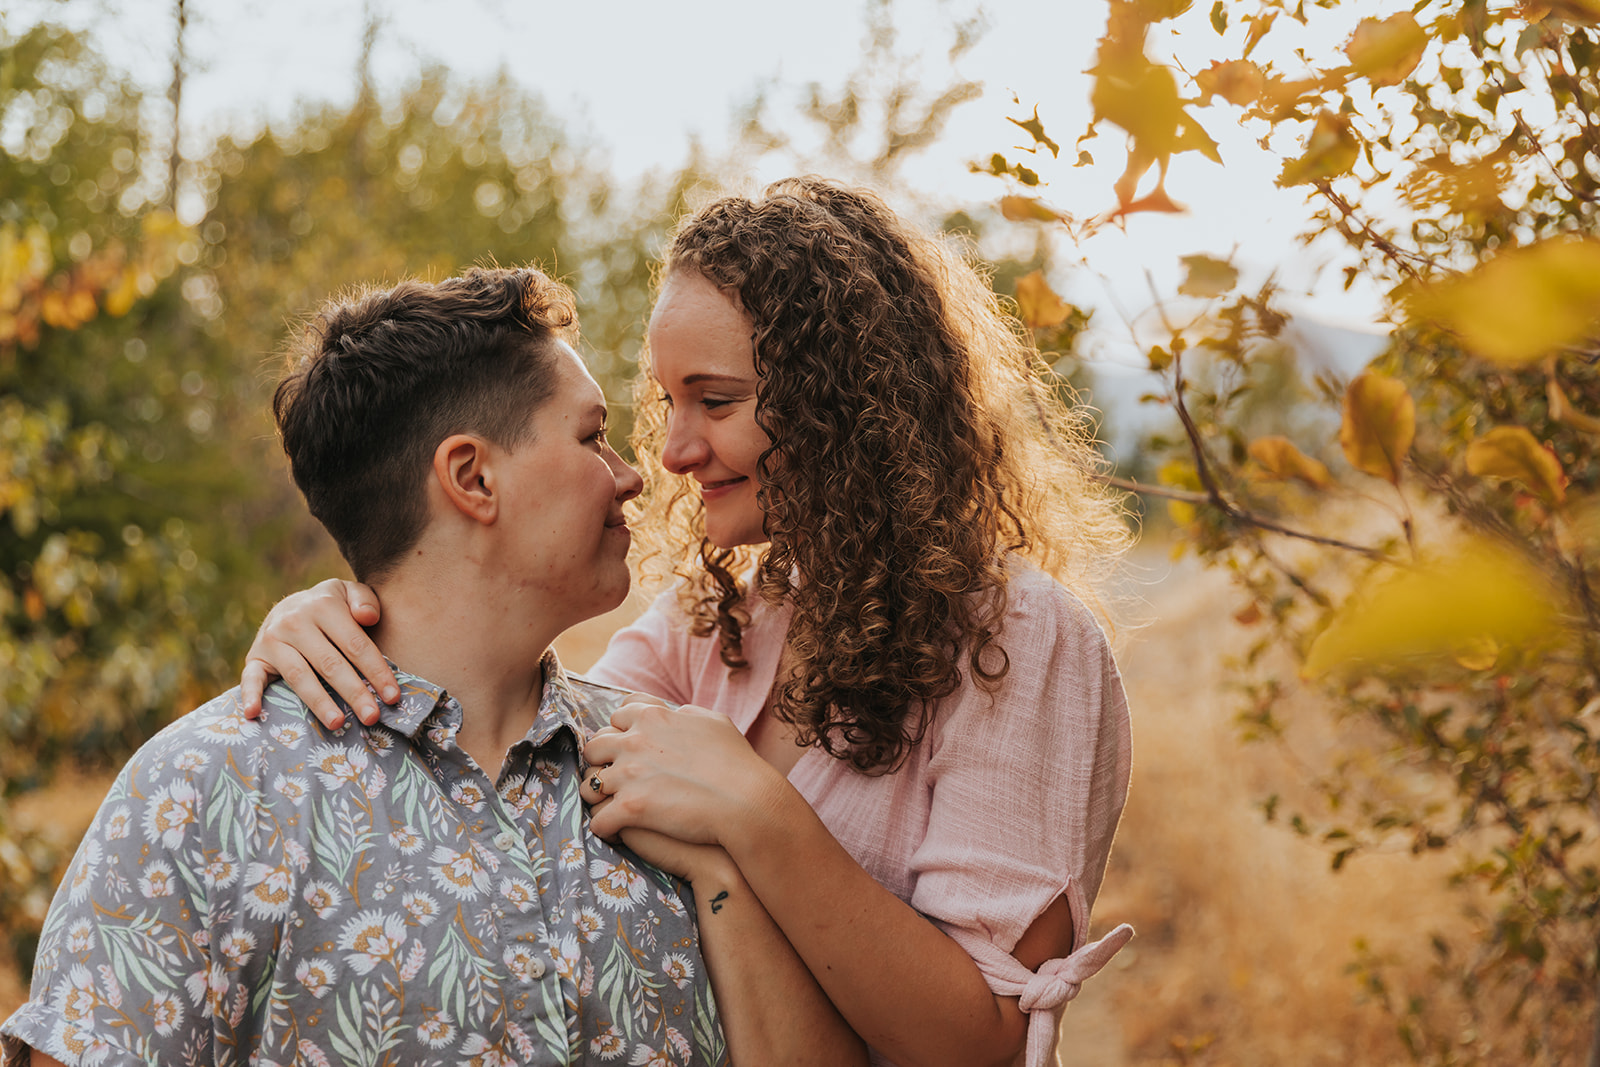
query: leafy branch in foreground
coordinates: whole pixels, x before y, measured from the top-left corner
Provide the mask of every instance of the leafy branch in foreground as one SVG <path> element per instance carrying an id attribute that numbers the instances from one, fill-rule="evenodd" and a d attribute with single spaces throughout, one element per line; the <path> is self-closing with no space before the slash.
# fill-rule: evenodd
<path id="1" fill-rule="evenodd" d="M 1104 126 L 1126 134 L 1126 164 L 1107 212 L 1080 220 L 1050 204 L 1050 101 L 1014 121 L 1035 138 L 1027 168 L 1002 152 L 980 167 L 1009 185 L 1000 208 L 1009 219 L 1078 240 L 1136 214 L 1181 211 L 1167 188 L 1168 163 L 1182 153 L 1222 161 L 1212 130 L 1236 123 L 1257 139 L 1285 187 L 1304 188 L 1314 211 L 1305 238 L 1336 237 L 1348 250 L 1347 285 L 1362 277 L 1383 294 L 1394 330 L 1383 352 L 1349 382 L 1325 373 L 1306 383 L 1282 329 L 1289 320 L 1270 287 L 1246 296 L 1228 260 L 1191 255 L 1180 293 L 1205 309 L 1148 352 L 1163 385 L 1146 398 L 1174 413 L 1177 431 L 1151 440 L 1162 484 L 1116 483 L 1166 500 L 1182 546 L 1231 571 L 1250 603 L 1235 617 L 1256 630 L 1237 672 L 1244 735 L 1287 745 L 1308 702 L 1337 722 L 1337 748 L 1298 765 L 1262 810 L 1327 849 L 1336 870 L 1377 849 L 1448 854 L 1468 926 L 1419 936 L 1416 953 L 1391 960 L 1361 949 L 1351 966 L 1363 995 L 1394 1016 L 1406 1054 L 1423 1064 L 1600 1062 L 1600 600 L 1595 593 L 1600 496 L 1600 9 L 1583 2 L 1499 7 L 1480 0 L 1429 0 L 1385 17 L 1354 18 L 1339 1 L 1219 0 L 1203 11 L 1182 0 L 1112 0 L 1090 90 L 1095 119 L 1078 144 L 1079 160 Z"/>

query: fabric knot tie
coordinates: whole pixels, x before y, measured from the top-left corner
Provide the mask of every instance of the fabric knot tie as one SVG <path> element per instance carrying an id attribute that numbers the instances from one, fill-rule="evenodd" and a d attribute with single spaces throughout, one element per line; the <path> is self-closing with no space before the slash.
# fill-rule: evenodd
<path id="1" fill-rule="evenodd" d="M 1051 1011 L 1076 998 L 1084 982 L 1099 972 L 1105 965 L 1133 936 L 1133 927 L 1122 923 L 1101 939 L 1083 947 L 1068 957 L 1048 961 L 1028 980 L 1020 997 L 1020 1007 L 1024 1012 Z"/>

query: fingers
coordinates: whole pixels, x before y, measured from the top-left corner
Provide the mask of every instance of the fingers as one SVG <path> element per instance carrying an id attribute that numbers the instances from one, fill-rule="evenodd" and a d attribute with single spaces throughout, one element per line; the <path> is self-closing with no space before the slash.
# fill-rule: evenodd
<path id="1" fill-rule="evenodd" d="M 597 805 L 602 803 L 609 797 L 609 791 L 606 787 L 604 777 L 610 765 L 591 765 L 585 769 L 579 783 L 579 796 L 586 805 Z"/>
<path id="2" fill-rule="evenodd" d="M 609 766 L 622 754 L 626 734 L 607 728 L 610 732 L 605 731 L 597 732 L 582 748 L 582 757 L 591 768 Z"/>
<path id="3" fill-rule="evenodd" d="M 670 710 L 671 705 L 659 698 L 648 694 L 634 693 L 611 715 L 611 725 L 617 729 L 625 731 L 633 726 L 643 717 L 654 712 Z"/>
<path id="4" fill-rule="evenodd" d="M 341 582 L 348 609 L 353 619 L 362 626 L 376 625 L 380 618 L 381 608 L 376 592 L 368 585 L 358 582 Z"/>
<path id="5" fill-rule="evenodd" d="M 340 611 L 331 618 L 320 620 L 319 628 L 305 635 L 306 645 L 299 650 L 317 669 L 327 683 L 355 709 L 361 721 L 369 725 L 377 721 L 379 710 L 367 682 L 381 694 L 385 703 L 394 704 L 400 697 L 399 687 L 381 652 L 364 631 L 344 610 L 341 602 Z"/>
<path id="6" fill-rule="evenodd" d="M 262 700 L 265 688 L 277 674 L 263 661 L 251 659 L 247 662 L 241 677 L 238 705 L 246 718 L 252 720 L 260 718 L 262 710 Z"/>
<path id="7" fill-rule="evenodd" d="M 607 810 L 615 802 L 609 797 L 605 797 L 589 806 L 589 829 L 594 830 L 595 836 L 614 845 L 619 842 L 618 833 L 622 832 L 622 825 L 612 825 L 611 813 Z"/>
<path id="8" fill-rule="evenodd" d="M 343 663 L 328 662 L 330 673 L 324 673 L 325 680 L 356 709 L 361 720 L 369 725 L 376 721 L 377 709 L 363 680 L 370 681 L 386 704 L 399 700 L 399 686 L 382 653 L 362 627 L 375 624 L 379 616 L 379 604 L 375 593 L 369 586 L 332 578 L 315 587 L 306 605 L 286 614 L 282 633 L 274 633 L 287 642 L 299 644 L 299 635 L 304 632 L 309 642 L 329 641 Z M 299 650 L 316 664 L 315 654 L 327 655 L 320 643 Z M 354 670 L 344 670 L 344 662 L 353 665 Z"/>
<path id="9" fill-rule="evenodd" d="M 278 644 L 272 660 L 283 679 L 308 707 L 320 722 L 330 729 L 337 730 L 345 724 L 344 712 L 323 686 L 317 674 L 292 646 Z"/>

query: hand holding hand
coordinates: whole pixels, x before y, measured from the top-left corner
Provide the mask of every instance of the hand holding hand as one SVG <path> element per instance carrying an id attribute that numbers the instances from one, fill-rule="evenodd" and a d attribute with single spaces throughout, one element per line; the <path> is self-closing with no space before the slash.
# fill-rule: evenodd
<path id="1" fill-rule="evenodd" d="M 336 730 L 344 724 L 344 714 L 321 683 L 326 680 L 368 726 L 377 721 L 379 709 L 365 681 L 370 680 L 386 702 L 392 703 L 400 697 L 397 683 L 381 653 L 361 627 L 377 624 L 380 609 L 375 592 L 367 585 L 330 578 L 309 590 L 290 595 L 273 607 L 264 620 L 249 651 L 241 679 L 240 706 L 247 718 L 259 718 L 264 690 L 273 677 L 282 677 L 324 725 Z"/>
<path id="2" fill-rule="evenodd" d="M 725 851 L 719 846 L 687 843 L 653 830 L 638 828 L 625 828 L 620 833 L 620 839 L 625 846 L 646 862 L 691 884 L 711 878 L 725 879 L 737 870 Z"/>
<path id="3" fill-rule="evenodd" d="M 654 697 L 636 696 L 616 710 L 609 726 L 597 732 L 584 747 L 583 757 L 592 768 L 579 789 L 585 801 L 591 805 L 591 826 L 605 838 L 630 828 L 650 829 L 688 843 L 720 844 L 737 821 L 772 806 L 775 792 L 787 788 L 786 779 L 756 753 L 732 722 L 720 713 L 688 704 L 673 710 Z"/>

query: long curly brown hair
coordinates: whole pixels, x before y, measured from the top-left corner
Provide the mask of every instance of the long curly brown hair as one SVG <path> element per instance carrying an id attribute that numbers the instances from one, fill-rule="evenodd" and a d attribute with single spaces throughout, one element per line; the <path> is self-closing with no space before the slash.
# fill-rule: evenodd
<path id="1" fill-rule="evenodd" d="M 732 297 L 751 322 L 758 383 L 756 418 L 773 443 L 760 460 L 767 546 L 718 549 L 704 538 L 703 506 L 689 479 L 669 474 L 660 463 L 667 416 L 662 392 L 643 356 L 633 443 L 646 474 L 642 547 L 659 554 L 684 581 L 683 601 L 699 636 L 717 634 L 726 664 L 745 667 L 741 641 L 750 569 L 758 595 L 792 604 L 785 671 L 773 692 L 773 713 L 798 727 L 800 739 L 871 773 L 894 768 L 924 735 L 933 702 L 957 690 L 967 670 L 976 684 L 993 693 L 1010 666 L 999 636 L 1006 611 L 1009 558 L 1023 555 L 1071 586 L 1120 553 L 1130 539 L 1119 499 L 1100 484 L 1089 416 L 1057 384 L 982 276 L 940 240 L 914 230 L 869 192 L 808 176 L 777 182 L 756 198 L 722 197 L 685 220 L 669 248 L 662 272 L 696 271 Z"/>

